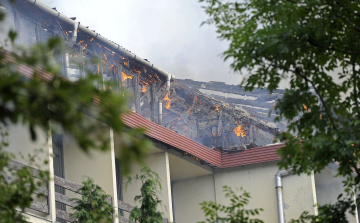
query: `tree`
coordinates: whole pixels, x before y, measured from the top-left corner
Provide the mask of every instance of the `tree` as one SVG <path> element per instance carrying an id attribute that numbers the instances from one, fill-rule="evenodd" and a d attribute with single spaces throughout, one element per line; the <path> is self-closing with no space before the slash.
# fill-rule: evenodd
<path id="1" fill-rule="evenodd" d="M 130 214 L 129 220 L 141 223 L 163 223 L 163 214 L 157 210 L 158 205 L 161 204 L 161 200 L 159 198 L 157 194 L 160 193 L 161 187 L 161 181 L 159 175 L 148 167 L 142 165 L 140 172 L 140 174 L 136 174 L 133 178 L 129 176 L 126 183 L 126 187 L 133 182 L 132 180 L 138 181 L 139 179 L 142 183 L 141 190 L 141 195 L 135 196 L 134 201 L 141 204 L 140 208 L 136 206 L 133 208 Z"/>
<path id="2" fill-rule="evenodd" d="M 9 160 L 14 158 L 13 154 L 4 151 L 4 148 L 8 146 L 8 144 L 6 141 L 7 133 L 0 127 L 0 197 L 0 223 L 7 223 L 12 222 L 21 223 L 25 223 L 27 222 L 23 217 L 22 213 L 15 209 L 19 209 L 23 212 L 26 208 L 30 206 L 33 199 L 32 195 L 36 192 L 37 187 L 41 186 L 41 182 L 35 182 L 32 176 L 32 169 L 28 167 L 21 168 L 20 170 L 16 171 L 9 169 L 7 169 Z M 49 180 L 49 175 L 47 171 L 38 171 L 38 177 L 44 180 Z M 34 163 L 35 159 L 35 154 L 29 156 L 30 163 Z M 38 194 L 37 197 L 40 197 L 44 194 Z"/>
<path id="3" fill-rule="evenodd" d="M 281 141 L 286 142 L 286 146 L 278 150 L 281 157 L 278 167 L 287 169 L 291 167 L 294 173 L 298 174 L 303 173 L 320 172 L 331 162 L 339 163 L 338 176 L 345 176 L 346 193 L 350 197 L 360 188 L 360 170 L 358 166 L 360 155 L 360 132 L 359 79 L 360 47 L 359 41 L 360 33 L 360 6 L 357 1 L 349 0 L 340 1 L 336 0 L 282 0 L 278 1 L 252 0 L 226 2 L 219 0 L 199 0 L 205 3 L 205 11 L 211 17 L 206 23 L 215 25 L 220 39 L 229 41 L 229 47 L 223 54 L 225 60 L 231 58 L 233 62 L 231 66 L 234 71 L 247 71 L 248 75 L 243 80 L 241 84 L 245 89 L 250 91 L 255 87 L 266 88 L 271 92 L 279 87 L 280 81 L 287 81 L 289 85 L 283 97 L 277 101 L 274 110 L 278 116 L 277 121 L 285 119 L 289 122 L 287 130 L 276 138 Z M 355 204 L 349 203 L 346 210 L 355 210 Z M 331 210 L 335 206 L 328 206 Z M 357 176 L 351 176 L 355 172 Z"/>
<path id="4" fill-rule="evenodd" d="M 77 220 L 72 221 L 74 222 L 87 223 L 108 222 L 108 223 L 112 222 L 115 211 L 114 207 L 106 200 L 111 197 L 106 194 L 101 187 L 95 184 L 91 178 L 87 178 L 87 180 L 83 181 L 82 186 L 77 192 L 82 194 L 81 199 L 75 198 L 70 199 L 75 202 L 76 205 L 71 209 L 75 211 L 71 216 Z"/>
<path id="5" fill-rule="evenodd" d="M 89 116 L 101 122 L 107 123 L 121 139 L 124 147 L 121 151 L 120 159 L 123 173 L 128 173 L 130 169 L 130 163 L 135 162 L 143 163 L 143 152 L 151 147 L 151 142 L 144 138 L 142 128 L 128 130 L 122 120 L 121 115 L 127 112 L 126 103 L 126 97 L 123 96 L 123 92 L 115 93 L 98 89 L 92 84 L 100 78 L 88 72 L 88 78 L 83 78 L 76 82 L 71 82 L 60 76 L 60 67 L 55 58 L 65 52 L 63 40 L 59 37 L 50 38 L 47 42 L 36 44 L 27 50 L 15 45 L 16 31 L 10 30 L 8 44 L 15 50 L 9 52 L 0 47 L 0 126 L 6 126 L 21 123 L 29 127 L 32 139 L 36 140 L 38 134 L 37 129 L 41 129 L 45 131 L 53 131 L 53 127 L 56 126 L 73 135 L 75 140 L 84 151 L 94 149 L 105 151 L 110 148 L 108 139 L 96 133 L 96 126 L 87 121 Z M 32 177 L 31 170 L 26 167 L 14 174 L 15 179 L 10 184 L 6 181 L 0 183 L 0 222 L 24 222 L 22 216 L 17 212 L 16 208 L 23 210 L 33 201 L 32 197 L 37 185 Z M 0 152 L 0 180 L 5 180 L 6 174 L 4 167 L 8 165 L 8 160 L 14 156 L 3 151 L 2 145 Z M 32 70 L 32 78 L 25 78 L 19 70 L 25 67 Z M 4 11 L 0 10 L 0 22 L 5 16 Z M 45 72 L 48 79 L 40 77 Z M 113 83 L 104 83 L 110 87 Z"/>
<path id="6" fill-rule="evenodd" d="M 258 215 L 260 211 L 263 211 L 263 209 L 259 209 L 247 210 L 243 207 L 248 204 L 250 196 L 248 192 L 244 191 L 242 195 L 236 195 L 234 191 L 229 186 L 223 186 L 223 190 L 225 194 L 225 197 L 230 199 L 230 205 L 228 206 L 217 204 L 212 201 L 207 202 L 205 201 L 200 204 L 207 218 L 206 220 L 198 223 L 263 223 L 263 221 L 258 219 L 251 219 L 251 215 L 252 216 Z M 239 189 L 242 190 L 242 188 Z"/>

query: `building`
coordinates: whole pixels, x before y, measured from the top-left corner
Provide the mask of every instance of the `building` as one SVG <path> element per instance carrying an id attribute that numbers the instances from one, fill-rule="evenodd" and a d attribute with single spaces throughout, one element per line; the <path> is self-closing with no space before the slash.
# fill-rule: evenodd
<path id="1" fill-rule="evenodd" d="M 323 204 L 335 201 L 342 188 L 341 178 L 334 178 L 337 166 L 332 164 L 320 174 L 294 176 L 288 172 L 278 170 L 277 163 L 279 158 L 275 151 L 284 145 L 279 144 L 249 149 L 223 152 L 209 148 L 185 136 L 181 135 L 162 126 L 162 100 L 168 93 L 173 76 L 145 60 L 130 52 L 77 22 L 35 0 L 20 0 L 14 5 L 6 5 L 2 9 L 9 15 L 6 24 L 19 32 L 19 44 L 30 46 L 36 42 L 45 40 L 52 35 L 59 35 L 64 37 L 73 51 L 76 51 L 88 69 L 96 70 L 105 78 L 117 82 L 119 87 L 134 88 L 134 98 L 129 102 L 129 106 L 134 112 L 124 117 L 125 124 L 130 127 L 146 127 L 146 136 L 154 142 L 154 146 L 147 156 L 146 161 L 149 167 L 161 176 L 163 189 L 160 197 L 165 207 L 162 210 L 167 221 L 180 223 L 197 222 L 205 219 L 198 203 L 211 200 L 221 204 L 228 204 L 222 191 L 222 186 L 227 185 L 233 188 L 242 187 L 252 195 L 248 208 L 264 208 L 259 218 L 267 222 L 283 222 L 298 218 L 303 211 L 307 211 L 311 214 L 317 214 L 315 204 Z M 47 196 L 34 202 L 31 208 L 24 213 L 29 222 L 63 222 L 69 220 L 70 207 L 74 204 L 68 199 L 79 196 L 75 192 L 85 176 L 89 176 L 111 196 L 114 207 L 122 210 L 123 216 L 114 218 L 114 222 L 127 222 L 128 213 L 135 204 L 132 198 L 139 193 L 140 184 L 136 184 L 126 190 L 123 186 L 124 177 L 116 164 L 116 158 L 121 150 L 119 138 L 107 125 L 89 117 L 89 122 L 97 124 L 100 133 L 110 141 L 110 147 L 107 153 L 93 152 L 88 155 L 83 153 L 77 146 L 71 135 L 60 130 L 49 138 L 49 132 L 44 132 L 35 142 L 31 141 L 27 127 L 20 125 L 9 126 L 9 152 L 26 154 L 33 153 L 41 147 L 45 152 L 39 154 L 40 159 L 50 159 L 49 165 L 40 167 L 49 171 L 53 180 L 47 188 L 40 188 Z M 59 59 L 63 66 L 63 76 L 72 81 L 87 75 L 76 68 L 72 61 L 76 55 L 69 52 Z M 28 163 L 18 155 L 9 167 L 16 169 Z M 149 103 L 149 119 L 139 115 L 143 112 L 141 103 Z M 33 67 L 24 67 L 21 74 L 31 78 Z M 92 56 L 99 57 L 102 63 L 94 65 L 87 60 Z M 45 79 L 49 76 L 46 72 L 39 72 L 40 76 Z M 102 83 L 95 83 L 97 87 L 107 90 Z M 137 172 L 140 167 L 134 164 L 133 173 Z M 351 222 L 358 222 L 358 218 L 350 217 Z M 147 101 L 140 100 L 147 97 Z"/>

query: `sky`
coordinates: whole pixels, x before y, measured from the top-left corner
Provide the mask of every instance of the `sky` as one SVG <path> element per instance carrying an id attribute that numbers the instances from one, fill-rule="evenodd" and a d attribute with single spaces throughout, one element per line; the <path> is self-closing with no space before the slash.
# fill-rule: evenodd
<path id="1" fill-rule="evenodd" d="M 224 41 L 220 41 L 217 37 L 214 26 L 204 25 L 200 24 L 208 18 L 198 0 L 103 0 L 39 0 L 43 3 L 52 7 L 56 7 L 58 11 L 69 17 L 76 17 L 76 21 L 99 33 L 103 36 L 119 44 L 142 58 L 147 59 L 157 66 L 181 79 L 188 78 L 199 81 L 221 81 L 230 84 L 240 84 L 242 76 L 231 71 L 230 62 L 225 62 L 220 54 L 227 49 L 228 43 Z"/>

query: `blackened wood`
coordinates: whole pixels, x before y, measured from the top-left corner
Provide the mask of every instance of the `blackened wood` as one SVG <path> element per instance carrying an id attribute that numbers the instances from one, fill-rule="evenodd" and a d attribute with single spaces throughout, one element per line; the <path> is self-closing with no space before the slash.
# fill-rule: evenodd
<path id="1" fill-rule="evenodd" d="M 57 192 L 55 192 L 55 200 L 59 202 L 68 206 L 74 207 L 76 204 L 76 202 L 75 201 L 71 201 L 71 197 L 70 199 L 68 196 L 61 194 Z"/>
<path id="2" fill-rule="evenodd" d="M 139 79 L 139 75 L 140 74 L 136 73 L 134 75 L 134 87 L 135 103 L 135 110 L 137 114 L 141 114 L 140 98 L 141 88 L 140 90 Z"/>
<path id="3" fill-rule="evenodd" d="M 118 208 L 130 213 L 131 211 L 134 207 L 129 204 L 124 202 L 120 200 L 118 200 Z"/>
<path id="4" fill-rule="evenodd" d="M 35 30 L 36 34 L 36 41 L 37 43 L 41 43 L 42 41 L 42 28 L 40 23 L 37 23 Z"/>
<path id="5" fill-rule="evenodd" d="M 33 201 L 30 206 L 29 208 L 43 213 L 49 214 L 48 207 L 49 206 L 45 204 L 37 201 Z"/>
<path id="6" fill-rule="evenodd" d="M 118 87 L 117 85 L 118 89 L 117 87 L 118 92 L 120 92 L 122 88 L 122 65 L 118 64 L 117 67 L 116 71 L 117 73 L 116 72 L 117 76 L 117 83 Z"/>
<path id="7" fill-rule="evenodd" d="M 72 222 L 76 219 L 74 218 L 72 218 L 70 213 L 67 212 L 62 210 L 56 209 L 56 217 L 67 221 Z"/>
<path id="8" fill-rule="evenodd" d="M 122 216 L 119 216 L 119 223 L 130 223 L 129 219 L 126 218 Z"/>
<path id="9" fill-rule="evenodd" d="M 45 194 L 43 195 L 48 196 L 48 189 L 45 187 L 39 187 L 33 192 L 36 194 Z M 13 182 L 16 178 L 17 177 L 6 175 L 4 177 L 7 182 L 9 183 Z M 26 183 L 28 184 L 25 184 L 26 187 L 29 187 L 30 184 Z"/>
<path id="10" fill-rule="evenodd" d="M 14 17 L 15 29 L 18 35 L 20 34 L 20 25 L 19 12 L 16 10 L 14 10 Z"/>
<path id="11" fill-rule="evenodd" d="M 31 173 L 33 177 L 39 178 L 39 170 L 36 169 L 25 165 L 15 161 L 11 160 L 10 162 L 9 160 L 8 166 L 10 169 L 19 170 L 25 167 L 28 167 L 29 168 Z"/>
<path id="12" fill-rule="evenodd" d="M 156 91 L 156 83 L 151 83 L 150 86 L 150 95 L 151 97 L 150 102 L 151 110 L 151 114 L 150 118 L 152 122 L 156 122 L 157 112 L 157 108 Z"/>
<path id="13" fill-rule="evenodd" d="M 54 180 L 56 185 L 60 186 L 68 190 L 78 193 L 78 191 L 81 187 L 81 186 L 72 182 L 57 176 L 54 176 Z"/>

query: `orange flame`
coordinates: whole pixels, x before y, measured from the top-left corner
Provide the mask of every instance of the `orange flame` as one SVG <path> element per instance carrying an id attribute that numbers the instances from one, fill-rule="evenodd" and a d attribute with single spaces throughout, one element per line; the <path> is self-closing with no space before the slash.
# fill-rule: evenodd
<path id="1" fill-rule="evenodd" d="M 246 136 L 246 132 L 243 126 L 241 125 L 237 125 L 237 127 L 233 129 L 233 130 L 238 137 L 240 137 L 238 136 L 244 137 Z"/>
<path id="2" fill-rule="evenodd" d="M 135 77 L 125 74 L 123 71 L 122 73 L 122 81 L 125 81 L 127 79 L 132 79 Z"/>
<path id="3" fill-rule="evenodd" d="M 93 41 L 94 39 L 95 38 L 91 38 L 90 41 Z"/>
<path id="4" fill-rule="evenodd" d="M 219 106 L 216 105 L 216 110 L 218 111 L 219 110 Z"/>
<path id="5" fill-rule="evenodd" d="M 165 106 L 168 110 L 171 106 L 171 101 L 169 97 L 170 95 L 170 90 L 166 95 L 163 100 L 164 100 L 168 101 L 166 102 L 166 106 Z"/>
<path id="6" fill-rule="evenodd" d="M 147 88 L 147 85 L 143 85 L 142 88 L 142 92 L 146 92 L 147 90 L 146 86 Z"/>

